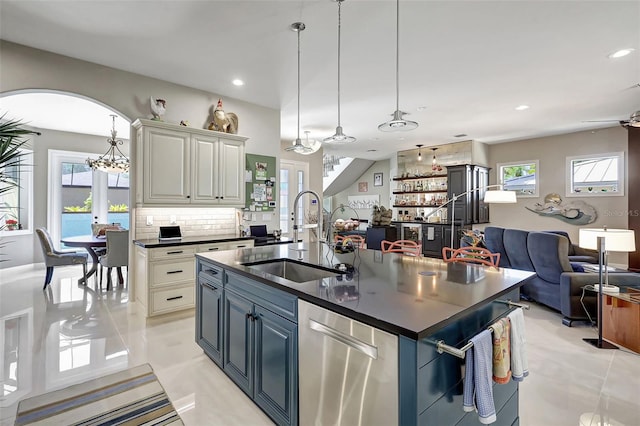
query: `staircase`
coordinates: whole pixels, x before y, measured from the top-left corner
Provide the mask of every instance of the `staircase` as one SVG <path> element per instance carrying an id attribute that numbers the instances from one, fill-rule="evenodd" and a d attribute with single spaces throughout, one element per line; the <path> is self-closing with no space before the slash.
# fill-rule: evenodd
<path id="1" fill-rule="evenodd" d="M 323 197 L 330 197 L 344 190 L 354 183 L 375 161 L 369 160 L 357 159 L 332 155 L 323 155 Z"/>

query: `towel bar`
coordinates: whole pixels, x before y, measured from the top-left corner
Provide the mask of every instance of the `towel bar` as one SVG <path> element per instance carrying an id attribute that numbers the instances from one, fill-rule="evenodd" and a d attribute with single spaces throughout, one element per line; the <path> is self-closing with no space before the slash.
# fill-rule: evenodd
<path id="1" fill-rule="evenodd" d="M 527 310 L 531 309 L 530 308 L 530 306 L 525 304 L 513 302 L 510 300 L 505 300 L 507 301 L 501 300 L 495 300 L 495 302 L 503 303 L 508 305 L 511 306 L 517 307 Z"/>
<path id="2" fill-rule="evenodd" d="M 443 340 L 438 340 L 440 341 L 435 342 L 437 352 L 441 354 L 446 353 L 453 355 L 459 358 L 464 359 L 467 350 L 471 349 L 473 347 L 473 343 L 469 342 L 465 345 L 459 349 L 455 347 L 446 344 Z M 526 310 L 530 309 L 529 305 L 522 304 L 513 302 L 510 300 L 495 300 L 495 302 L 503 303 L 512 306 L 518 307 Z M 487 330 L 491 330 L 490 326 Z"/>

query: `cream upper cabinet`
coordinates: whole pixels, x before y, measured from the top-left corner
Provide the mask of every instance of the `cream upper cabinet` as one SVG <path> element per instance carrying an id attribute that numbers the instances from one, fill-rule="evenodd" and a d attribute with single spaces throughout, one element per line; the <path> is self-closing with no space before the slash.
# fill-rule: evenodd
<path id="1" fill-rule="evenodd" d="M 137 149 L 136 162 L 136 201 L 138 205 L 220 205 L 244 207 L 245 198 L 244 185 L 245 154 L 244 149 L 245 137 L 200 129 L 196 129 L 148 120 L 138 119 L 132 124 L 136 129 L 136 145 Z"/>

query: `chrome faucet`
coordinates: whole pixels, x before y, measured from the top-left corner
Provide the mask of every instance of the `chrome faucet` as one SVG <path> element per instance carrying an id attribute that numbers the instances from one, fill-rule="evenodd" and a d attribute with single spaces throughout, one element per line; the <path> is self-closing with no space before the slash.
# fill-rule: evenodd
<path id="1" fill-rule="evenodd" d="M 293 227 L 294 233 L 294 242 L 298 243 L 298 203 L 301 196 L 307 193 L 315 197 L 317 201 L 317 208 L 318 212 L 317 214 L 318 220 L 317 224 L 318 228 L 317 237 L 318 255 L 320 252 L 322 236 L 322 210 L 321 201 L 319 195 L 315 192 L 311 190 L 306 190 L 300 192 L 296 197 L 294 201 L 293 214 L 293 219 L 294 223 Z"/>

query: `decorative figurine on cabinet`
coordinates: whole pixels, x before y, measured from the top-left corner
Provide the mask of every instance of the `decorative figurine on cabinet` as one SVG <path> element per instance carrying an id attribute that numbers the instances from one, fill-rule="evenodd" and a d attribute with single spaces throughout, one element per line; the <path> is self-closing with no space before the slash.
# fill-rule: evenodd
<path id="1" fill-rule="evenodd" d="M 151 95 L 150 100 L 151 111 L 153 116 L 152 120 L 159 121 L 163 121 L 161 117 L 163 116 L 166 111 L 166 100 L 159 98 L 155 98 Z"/>
<path id="2" fill-rule="evenodd" d="M 208 127 L 209 130 L 217 131 L 234 134 L 237 134 L 238 128 L 238 116 L 234 113 L 225 113 L 223 109 L 221 99 L 219 99 L 216 107 L 213 112 L 213 120 Z"/>

